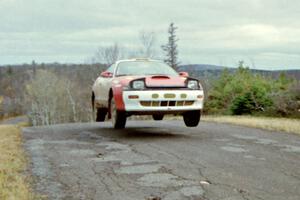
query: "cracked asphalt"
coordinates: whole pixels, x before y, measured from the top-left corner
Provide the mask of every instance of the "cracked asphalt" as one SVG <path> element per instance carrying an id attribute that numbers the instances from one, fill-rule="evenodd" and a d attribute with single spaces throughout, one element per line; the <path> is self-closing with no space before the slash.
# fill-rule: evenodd
<path id="1" fill-rule="evenodd" d="M 300 200 L 300 137 L 296 135 L 262 130 L 231 125 L 203 122 L 196 128 L 186 128 L 182 121 L 164 121 L 160 122 L 144 121 L 129 121 L 126 130 L 114 130 L 109 122 L 99 123 L 66 124 L 44 127 L 32 127 L 23 129 L 25 147 L 31 160 L 30 171 L 34 178 L 34 186 L 36 191 L 47 196 L 51 199 L 89 199 L 112 200 L 159 200 L 200 200 L 204 199 L 219 200 L 261 200 Z"/>

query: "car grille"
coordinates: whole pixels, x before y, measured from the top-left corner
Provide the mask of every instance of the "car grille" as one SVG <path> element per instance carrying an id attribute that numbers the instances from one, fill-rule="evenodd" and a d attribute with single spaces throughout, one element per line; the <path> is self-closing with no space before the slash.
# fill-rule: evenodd
<path id="1" fill-rule="evenodd" d="M 179 106 L 177 107 L 184 106 L 192 106 L 194 103 L 194 101 L 140 101 L 141 106 L 148 107 L 172 107 Z"/>

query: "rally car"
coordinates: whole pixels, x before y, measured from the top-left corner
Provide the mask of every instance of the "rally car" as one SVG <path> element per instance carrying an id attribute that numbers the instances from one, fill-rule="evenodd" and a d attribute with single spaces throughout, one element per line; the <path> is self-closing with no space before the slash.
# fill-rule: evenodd
<path id="1" fill-rule="evenodd" d="M 189 77 L 187 72 L 177 72 L 171 67 L 161 61 L 149 59 L 131 59 L 127 60 L 120 60 L 113 64 L 97 78 L 92 87 L 92 105 L 96 112 L 96 121 L 99 122 L 105 121 L 106 118 L 111 120 L 114 128 L 120 129 L 125 127 L 127 117 L 134 115 L 152 115 L 154 120 L 162 120 L 165 114 L 169 114 L 182 115 L 186 126 L 191 127 L 197 126 L 200 120 L 204 99 L 204 92 L 199 80 Z"/>

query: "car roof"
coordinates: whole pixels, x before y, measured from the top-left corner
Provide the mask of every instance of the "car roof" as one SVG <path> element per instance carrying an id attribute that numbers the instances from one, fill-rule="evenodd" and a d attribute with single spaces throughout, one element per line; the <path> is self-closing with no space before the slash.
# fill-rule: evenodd
<path id="1" fill-rule="evenodd" d="M 122 62 L 130 62 L 139 61 L 154 62 L 163 62 L 159 60 L 156 60 L 148 58 L 133 58 L 131 59 L 125 59 L 116 61 L 116 65 L 117 65 Z"/>

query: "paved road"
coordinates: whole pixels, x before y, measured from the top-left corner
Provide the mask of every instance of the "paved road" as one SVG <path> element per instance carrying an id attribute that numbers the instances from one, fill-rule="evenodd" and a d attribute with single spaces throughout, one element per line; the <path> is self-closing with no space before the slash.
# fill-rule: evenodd
<path id="1" fill-rule="evenodd" d="M 49 196 L 49 199 L 89 199 L 112 200 L 132 200 L 155 199 L 174 200 L 195 199 L 246 200 L 266 199 L 273 200 L 300 200 L 300 136 L 291 134 L 271 132 L 262 130 L 229 125 L 203 122 L 196 128 L 186 128 L 181 121 L 164 121 L 160 122 L 144 121 L 130 121 L 126 130 L 112 130 L 110 123 L 67 124 L 46 127 L 24 128 L 25 146 L 32 159 L 31 171 L 36 180 L 36 190 Z"/>

